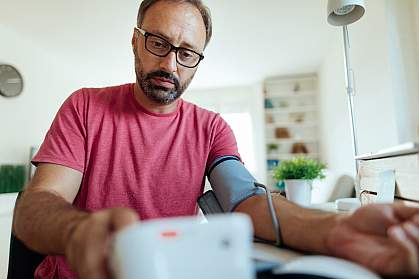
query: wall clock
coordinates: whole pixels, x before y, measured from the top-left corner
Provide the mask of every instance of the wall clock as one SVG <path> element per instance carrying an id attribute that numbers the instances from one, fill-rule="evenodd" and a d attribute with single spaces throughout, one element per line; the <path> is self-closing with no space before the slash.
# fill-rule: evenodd
<path id="1" fill-rule="evenodd" d="M 0 95 L 6 97 L 14 97 L 20 95 L 23 89 L 23 80 L 21 75 L 18 71 L 17 69 L 10 65 L 4 64 L 0 64 Z"/>

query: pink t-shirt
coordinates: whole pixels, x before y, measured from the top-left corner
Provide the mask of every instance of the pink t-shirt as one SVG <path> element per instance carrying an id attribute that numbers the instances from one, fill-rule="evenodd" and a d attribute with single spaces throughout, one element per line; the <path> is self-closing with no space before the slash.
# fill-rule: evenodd
<path id="1" fill-rule="evenodd" d="M 166 114 L 158 114 L 150 112 L 140 106 L 134 97 L 134 83 L 125 85 L 98 89 L 82 89 L 72 94 L 61 107 L 39 151 L 33 160 L 33 164 L 44 163 L 52 163 L 69 167 L 83 173 L 82 184 L 74 202 L 75 206 L 92 211 L 113 207 L 130 207 L 137 211 L 141 220 L 173 216 L 192 215 L 197 213 L 197 199 L 203 192 L 205 172 L 207 168 L 216 157 L 227 155 L 239 156 L 234 136 L 228 124 L 217 114 L 198 107 L 183 100 L 179 101 L 176 111 Z M 36 278 L 76 278 L 66 264 L 64 257 L 50 256 L 37 269 Z"/>

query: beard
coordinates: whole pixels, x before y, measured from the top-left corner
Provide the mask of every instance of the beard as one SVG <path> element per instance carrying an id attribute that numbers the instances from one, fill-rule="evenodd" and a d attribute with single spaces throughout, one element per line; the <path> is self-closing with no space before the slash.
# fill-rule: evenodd
<path id="1" fill-rule="evenodd" d="M 139 59 L 135 57 L 135 70 L 136 74 L 137 82 L 148 99 L 156 103 L 163 105 L 167 105 L 172 103 L 176 100 L 179 99 L 191 82 L 195 74 L 195 73 L 188 79 L 184 83 L 180 83 L 179 79 L 174 75 L 161 70 L 154 71 L 149 73 L 145 73 L 143 65 Z M 170 80 L 174 84 L 174 88 L 168 88 L 156 85 L 151 82 L 152 78 L 162 78 Z"/>

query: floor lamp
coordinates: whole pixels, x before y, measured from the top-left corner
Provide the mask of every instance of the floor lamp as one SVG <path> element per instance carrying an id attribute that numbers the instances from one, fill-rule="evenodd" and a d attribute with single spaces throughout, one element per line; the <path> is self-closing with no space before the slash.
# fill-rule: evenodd
<path id="1" fill-rule="evenodd" d="M 328 0 L 328 23 L 335 26 L 342 26 L 343 33 L 344 49 L 345 72 L 346 82 L 346 89 L 347 93 L 350 122 L 353 145 L 354 158 L 358 155 L 358 148 L 355 122 L 354 101 L 355 90 L 354 83 L 354 72 L 351 66 L 350 57 L 350 50 L 349 37 L 347 25 L 351 24 L 359 20 L 364 15 L 365 9 L 364 0 Z M 354 159 L 356 165 L 356 174 L 358 171 L 358 161 Z"/>
<path id="2" fill-rule="evenodd" d="M 354 161 L 356 170 L 356 174 L 358 174 L 358 162 L 355 158 L 358 154 L 358 147 L 356 129 L 355 121 L 354 100 L 355 91 L 354 80 L 354 72 L 351 65 L 350 58 L 350 49 L 348 29 L 347 26 L 359 20 L 365 14 L 365 5 L 363 0 L 329 0 L 327 10 L 327 19 L 330 24 L 336 26 L 342 26 L 344 47 L 345 76 L 346 78 L 346 89 L 348 101 L 348 105 L 353 146 Z M 359 188 L 358 185 L 355 186 L 357 197 L 359 197 Z"/>

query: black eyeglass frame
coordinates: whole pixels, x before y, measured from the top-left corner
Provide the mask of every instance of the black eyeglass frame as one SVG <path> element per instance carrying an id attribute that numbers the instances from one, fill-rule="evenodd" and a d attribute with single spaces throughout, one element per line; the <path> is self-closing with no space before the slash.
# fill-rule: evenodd
<path id="1" fill-rule="evenodd" d="M 138 27 L 135 27 L 135 30 L 139 31 L 145 38 L 145 42 L 144 43 L 146 50 L 153 54 L 154 55 L 160 57 L 165 57 L 171 53 L 173 51 L 175 51 L 177 63 L 187 68 L 194 68 L 198 66 L 200 62 L 204 59 L 204 55 L 201 54 L 193 50 L 187 48 L 181 47 L 177 47 L 172 44 L 169 42 L 164 38 L 160 36 L 146 31 Z M 147 46 L 147 41 L 149 37 L 150 36 L 154 36 L 162 40 L 167 43 L 170 47 L 168 51 L 165 55 L 155 54 L 157 53 L 151 51 Z M 178 56 L 178 51 L 180 50 L 184 50 L 192 52 L 198 55 L 199 57 L 198 62 L 197 60 L 196 65 L 192 66 L 189 66 L 185 65 L 179 61 Z"/>

